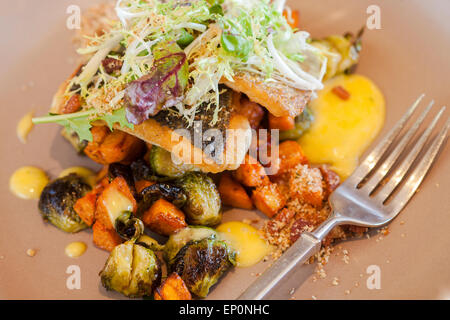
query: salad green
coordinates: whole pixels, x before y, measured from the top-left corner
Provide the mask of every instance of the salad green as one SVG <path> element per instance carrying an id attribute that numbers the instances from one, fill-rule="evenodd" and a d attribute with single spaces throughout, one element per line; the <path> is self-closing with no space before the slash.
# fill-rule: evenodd
<path id="1" fill-rule="evenodd" d="M 88 59 L 81 72 L 69 82 L 64 98 L 68 100 L 74 95 L 79 95 L 83 103 L 78 113 L 63 115 L 51 115 L 47 117 L 34 119 L 34 123 L 59 123 L 71 132 L 77 133 L 82 140 L 91 140 L 90 128 L 93 121 L 103 120 L 111 127 L 115 124 L 130 128 L 144 121 L 162 109 L 169 108 L 183 116 L 192 125 L 199 106 L 206 104 L 214 109 L 213 126 L 219 119 L 219 83 L 224 79 L 232 81 L 236 72 L 249 72 L 259 75 L 275 85 L 283 85 L 302 90 L 318 90 L 322 88 L 322 79 L 326 71 L 327 59 L 321 50 L 311 45 L 308 33 L 292 29 L 283 15 L 284 1 L 254 0 L 193 0 L 189 1 L 133 0 L 118 0 L 115 9 L 118 21 L 111 21 L 112 28 L 103 34 L 89 38 L 89 45 L 78 50 L 79 54 L 85 55 Z M 120 69 L 110 75 L 102 64 L 104 59 L 116 59 Z"/>

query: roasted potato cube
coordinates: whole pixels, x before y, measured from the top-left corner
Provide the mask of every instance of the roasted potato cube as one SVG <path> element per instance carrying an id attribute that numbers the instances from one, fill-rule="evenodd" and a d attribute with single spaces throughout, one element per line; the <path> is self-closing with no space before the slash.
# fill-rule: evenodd
<path id="1" fill-rule="evenodd" d="M 159 199 L 143 214 L 142 219 L 145 225 L 155 232 L 162 235 L 169 236 L 181 229 L 187 227 L 184 213 L 171 203 L 163 199 Z"/>
<path id="2" fill-rule="evenodd" d="M 255 159 L 248 155 L 247 154 L 243 164 L 235 171 L 233 173 L 235 179 L 244 185 L 248 187 L 257 187 L 269 184 L 270 182 L 265 170 L 263 166 Z"/>
<path id="3" fill-rule="evenodd" d="M 272 129 L 286 130 L 290 130 L 295 128 L 295 122 L 294 118 L 289 116 L 277 117 L 271 114 L 269 114 L 269 128 Z"/>
<path id="4" fill-rule="evenodd" d="M 114 229 L 108 229 L 98 221 L 94 223 L 92 228 L 93 232 L 93 239 L 94 245 L 101 249 L 111 252 L 114 248 L 122 243 L 122 239 L 121 238 Z"/>
<path id="5" fill-rule="evenodd" d="M 246 191 L 241 184 L 234 180 L 228 172 L 222 174 L 218 188 L 223 204 L 237 208 L 240 208 L 249 210 L 253 209 L 253 204 L 249 196 Z"/>
<path id="6" fill-rule="evenodd" d="M 289 141 L 282 142 L 279 146 L 279 159 L 280 157 L 279 169 L 276 175 L 281 175 L 296 167 L 297 165 L 301 164 L 305 164 L 309 163 L 301 147 L 296 141 Z"/>
<path id="7" fill-rule="evenodd" d="M 319 207 L 322 205 L 324 198 L 324 193 L 322 181 L 322 174 L 318 168 L 311 168 L 306 165 L 298 165 L 293 171 L 290 177 L 289 181 L 289 185 L 291 193 L 291 197 L 296 198 L 302 203 L 307 203 L 317 207 Z"/>
<path id="8" fill-rule="evenodd" d="M 119 176 L 112 181 L 103 191 L 98 198 L 97 203 L 95 218 L 97 220 L 108 229 L 114 229 L 115 225 L 115 220 L 122 214 L 127 211 L 136 212 L 137 208 L 137 204 L 126 181 L 123 177 Z"/>
<path id="9" fill-rule="evenodd" d="M 145 149 L 145 143 L 141 140 L 135 137 L 121 131 L 115 129 L 112 133 L 106 126 L 94 126 L 91 130 L 93 137 L 93 141 L 89 142 L 84 151 L 87 156 L 96 162 L 102 164 L 120 163 L 129 164 L 143 153 Z"/>
<path id="10" fill-rule="evenodd" d="M 252 199 L 256 208 L 270 218 L 274 216 L 284 207 L 286 203 L 286 199 L 284 195 L 280 191 L 280 190 L 276 184 L 270 184 L 268 185 L 262 186 L 255 189 L 252 194 Z"/>
<path id="11" fill-rule="evenodd" d="M 192 300 L 192 296 L 182 278 L 176 273 L 172 273 L 161 285 L 161 286 L 156 289 L 154 295 L 154 300 Z"/>

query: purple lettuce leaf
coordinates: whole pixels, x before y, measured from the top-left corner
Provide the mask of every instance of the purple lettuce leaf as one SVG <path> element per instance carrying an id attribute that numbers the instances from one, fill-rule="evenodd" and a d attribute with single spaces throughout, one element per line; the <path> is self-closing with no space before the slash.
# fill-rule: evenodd
<path id="1" fill-rule="evenodd" d="M 148 74 L 129 84 L 125 92 L 125 103 L 127 120 L 131 123 L 137 125 L 157 114 L 160 110 L 171 107 L 182 101 L 184 97 L 183 95 L 188 82 L 188 67 L 187 58 L 183 50 L 173 41 L 166 41 L 158 44 L 152 49 L 154 60 L 153 66 Z"/>

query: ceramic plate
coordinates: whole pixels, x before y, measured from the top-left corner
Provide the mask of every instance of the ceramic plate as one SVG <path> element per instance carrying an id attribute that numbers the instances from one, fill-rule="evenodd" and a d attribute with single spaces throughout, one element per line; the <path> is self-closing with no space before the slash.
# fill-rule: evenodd
<path id="1" fill-rule="evenodd" d="M 84 8 L 97 1 L 63 0 L 17 0 L 0 2 L 0 31 L 2 43 L 0 84 L 1 98 L 0 153 L 1 157 L 0 178 L 0 299 L 121 299 L 120 295 L 106 292 L 99 283 L 98 273 L 106 261 L 107 253 L 95 248 L 92 244 L 90 232 L 68 235 L 43 222 L 37 210 L 37 202 L 20 200 L 9 192 L 8 181 L 11 174 L 20 166 L 31 165 L 41 167 L 54 177 L 64 168 L 81 165 L 96 169 L 95 164 L 86 158 L 78 157 L 59 134 L 60 128 L 55 125 L 42 125 L 35 127 L 26 145 L 20 143 L 15 134 L 16 123 L 31 108 L 41 115 L 47 113 L 53 95 L 59 85 L 75 69 L 76 57 L 71 40 L 73 33 L 66 28 L 67 6 L 75 4 Z M 327 277 L 314 281 L 314 265 L 305 266 L 300 286 L 292 295 L 291 288 L 282 289 L 276 298 L 316 299 L 423 299 L 450 298 L 450 201 L 448 195 L 450 188 L 450 148 L 446 147 L 416 195 L 401 214 L 389 227 L 389 235 L 381 237 L 376 231 L 371 238 L 356 239 L 339 243 L 325 268 Z M 450 2 L 446 0 L 421 1 L 417 0 L 378 0 L 381 16 L 381 29 L 368 30 L 364 38 L 364 47 L 358 72 L 373 79 L 386 95 L 387 115 L 385 127 L 381 135 L 386 133 L 411 103 L 422 93 L 435 100 L 438 107 L 450 102 L 449 80 L 450 66 L 448 55 L 450 51 Z M 290 2 L 291 7 L 301 10 L 301 27 L 317 37 L 359 30 L 371 15 L 366 10 L 375 1 L 355 0 L 299 0 Z M 235 269 L 226 276 L 210 295 L 209 299 L 235 299 L 269 263 L 262 263 L 249 269 Z M 77 259 L 70 259 L 64 255 L 64 247 L 72 241 L 83 241 L 90 245 L 86 254 Z M 80 266 L 81 273 L 81 290 L 69 290 L 66 285 L 67 268 L 72 265 Z M 378 266 L 381 276 L 380 289 L 369 289 L 367 285 L 369 266 Z M 233 210 L 225 214 L 225 220 L 240 220 L 244 218 L 261 217 L 258 213 Z M 32 258 L 25 253 L 30 248 L 37 249 L 37 254 Z M 348 264 L 343 261 L 343 250 L 348 250 Z M 333 278 L 338 278 L 338 285 L 333 285 Z"/>

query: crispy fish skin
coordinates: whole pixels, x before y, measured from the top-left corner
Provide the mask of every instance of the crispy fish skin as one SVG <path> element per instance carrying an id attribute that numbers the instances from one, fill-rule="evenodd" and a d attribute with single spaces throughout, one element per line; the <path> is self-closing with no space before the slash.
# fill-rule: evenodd
<path id="1" fill-rule="evenodd" d="M 250 100 L 263 106 L 272 114 L 277 117 L 281 117 L 286 116 L 295 117 L 301 114 L 307 104 L 310 100 L 312 95 L 312 91 L 305 91 L 297 89 L 284 85 L 276 85 L 264 82 L 264 78 L 255 74 L 247 72 L 237 72 L 234 77 L 234 81 L 230 81 L 224 77 L 220 82 L 224 84 L 235 91 L 246 94 Z"/>

